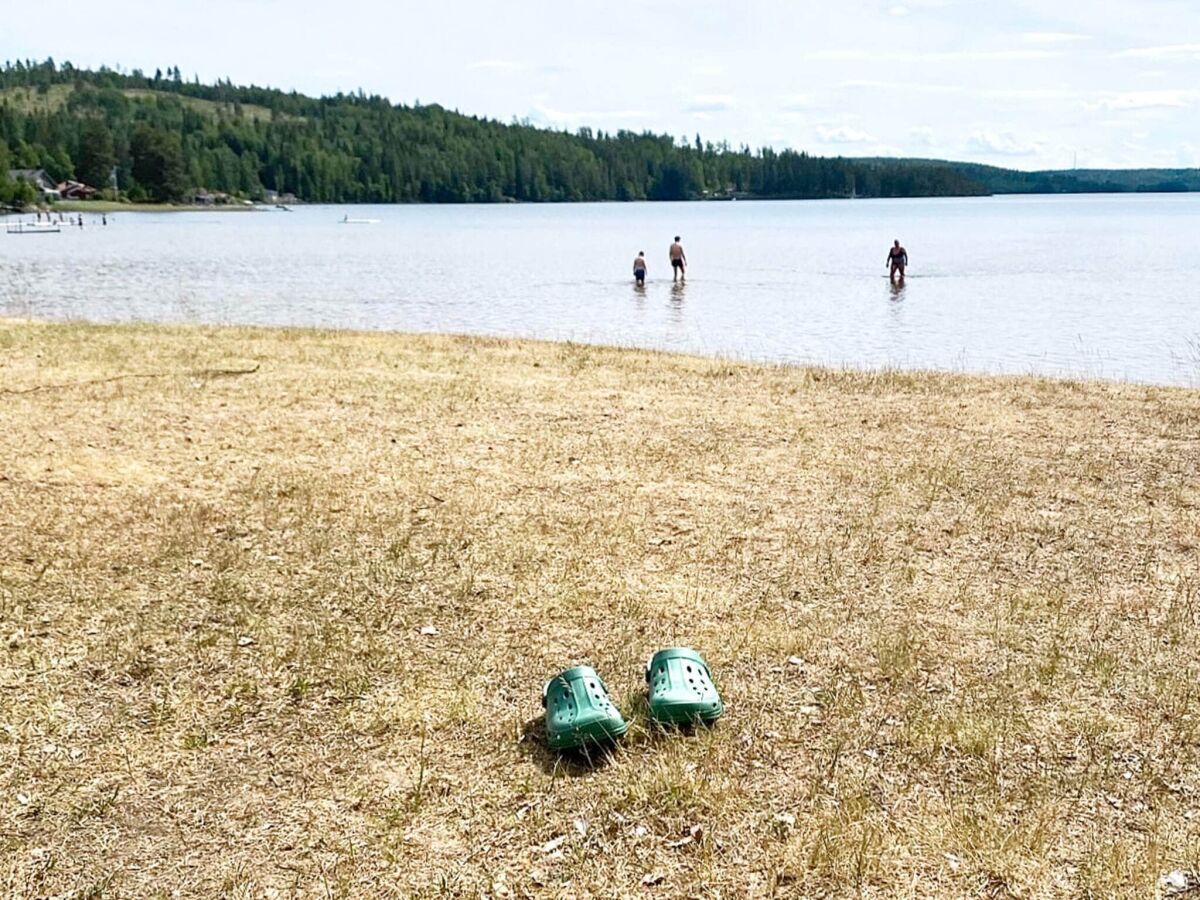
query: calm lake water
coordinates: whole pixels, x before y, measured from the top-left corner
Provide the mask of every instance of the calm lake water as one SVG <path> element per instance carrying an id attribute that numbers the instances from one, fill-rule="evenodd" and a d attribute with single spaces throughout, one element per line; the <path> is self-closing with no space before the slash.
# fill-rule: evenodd
<path id="1" fill-rule="evenodd" d="M 1200 386 L 1200 295 L 1195 278 L 1200 195 L 1105 196 L 723 203 L 356 207 L 303 207 L 291 212 L 122 214 L 56 235 L 0 235 L 0 314 L 90 320 L 276 324 L 513 335 L 671 349 L 754 360 L 1083 376 Z M 894 291 L 886 277 L 884 258 L 893 237 L 907 245 L 911 262 L 906 287 Z M 672 287 L 666 250 L 674 234 L 681 234 L 691 265 L 686 287 Z M 639 249 L 650 257 L 650 280 L 644 291 L 633 287 L 629 269 Z M 345 213 L 376 224 L 342 225 Z"/>

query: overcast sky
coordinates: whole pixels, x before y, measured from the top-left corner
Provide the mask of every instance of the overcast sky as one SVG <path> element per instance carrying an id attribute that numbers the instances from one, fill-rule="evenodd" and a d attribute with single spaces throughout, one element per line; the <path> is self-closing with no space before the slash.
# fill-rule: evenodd
<path id="1" fill-rule="evenodd" d="M 38 0 L 0 0 L 0 55 L 152 70 L 175 65 L 207 82 L 220 77 L 312 93 L 362 89 L 408 103 L 419 100 L 507 121 L 515 117 L 554 127 L 646 130 L 828 154 L 924 156 L 965 159 L 1027 169 L 1083 167 L 1200 166 L 1200 3 L 1195 0 L 995 0 L 987 3 L 964 0 L 804 0 L 692 0 L 688 3 L 453 0 L 434 2 L 271 0 Z"/>

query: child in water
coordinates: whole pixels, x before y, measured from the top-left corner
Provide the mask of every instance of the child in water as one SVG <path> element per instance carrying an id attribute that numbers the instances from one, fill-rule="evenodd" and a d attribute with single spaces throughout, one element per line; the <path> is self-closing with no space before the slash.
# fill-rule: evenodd
<path id="1" fill-rule="evenodd" d="M 633 271 L 635 282 L 638 286 L 644 286 L 647 271 L 644 251 L 640 251 L 633 263 Z"/>

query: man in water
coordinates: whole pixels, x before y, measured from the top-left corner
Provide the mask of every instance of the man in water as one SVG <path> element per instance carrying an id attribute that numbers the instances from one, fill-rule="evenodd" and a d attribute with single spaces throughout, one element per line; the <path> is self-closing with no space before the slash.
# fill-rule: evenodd
<path id="1" fill-rule="evenodd" d="M 670 248 L 669 253 L 671 263 L 673 271 L 673 283 L 678 279 L 686 280 L 686 267 L 687 261 L 679 236 L 675 236 L 674 241 Z"/>
<path id="2" fill-rule="evenodd" d="M 646 277 L 647 267 L 644 251 L 640 251 L 633 263 L 633 272 L 635 279 L 635 283 L 639 286 L 644 286 Z"/>
<path id="3" fill-rule="evenodd" d="M 896 281 L 898 273 L 899 281 L 903 281 L 908 260 L 906 248 L 902 247 L 897 238 L 889 251 L 886 265 L 890 265 L 890 277 L 892 281 Z"/>

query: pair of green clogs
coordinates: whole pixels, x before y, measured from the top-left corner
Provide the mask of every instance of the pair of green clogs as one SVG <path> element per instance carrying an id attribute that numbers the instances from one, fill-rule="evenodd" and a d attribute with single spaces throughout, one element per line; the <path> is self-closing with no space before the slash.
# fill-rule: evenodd
<path id="1" fill-rule="evenodd" d="M 550 749 L 569 750 L 586 746 L 612 743 L 628 731 L 628 724 L 611 700 L 605 685 L 592 667 L 576 665 L 548 681 L 543 690 L 547 738 Z M 713 722 L 723 713 L 723 705 L 706 663 L 696 651 L 689 648 L 672 648 L 659 651 L 647 662 L 648 704 L 651 719 L 659 724 L 678 725 Z"/>

